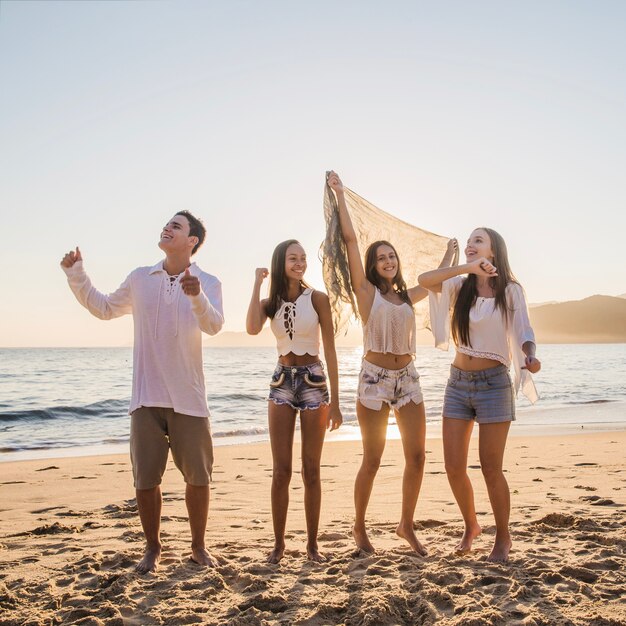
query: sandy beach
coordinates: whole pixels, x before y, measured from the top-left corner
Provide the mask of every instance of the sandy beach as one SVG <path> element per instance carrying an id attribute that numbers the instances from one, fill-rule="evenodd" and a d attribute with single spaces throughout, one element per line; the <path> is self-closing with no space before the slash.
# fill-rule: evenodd
<path id="1" fill-rule="evenodd" d="M 334 441 L 325 446 L 322 469 L 324 494 L 319 545 L 329 562 L 317 565 L 306 561 L 301 480 L 293 474 L 286 556 L 278 566 L 263 562 L 272 544 L 270 501 L 271 462 L 268 443 L 217 447 L 208 536 L 209 547 L 220 561 L 216 570 L 203 569 L 189 561 L 188 530 L 181 477 L 171 463 L 164 479 L 163 558 L 158 573 L 140 576 L 132 571 L 143 547 L 127 455 L 100 456 L 12 462 L 0 464 L 0 625 L 232 624 L 237 625 L 292 624 L 313 625 L 454 624 L 583 624 L 606 625 L 626 624 L 626 431 L 572 435 L 512 436 L 507 447 L 506 468 L 512 494 L 513 551 L 507 565 L 485 562 L 493 537 L 492 518 L 478 462 L 475 437 L 469 460 L 483 532 L 471 554 L 457 557 L 453 551 L 463 528 L 445 476 L 440 439 L 428 439 L 426 475 L 416 514 L 417 534 L 430 551 L 426 558 L 415 556 L 394 533 L 400 507 L 401 448 L 398 440 L 389 441 L 370 504 L 371 536 L 378 553 L 366 557 L 355 554 L 350 532 L 353 511 L 352 486 L 362 450 L 359 441 Z"/>

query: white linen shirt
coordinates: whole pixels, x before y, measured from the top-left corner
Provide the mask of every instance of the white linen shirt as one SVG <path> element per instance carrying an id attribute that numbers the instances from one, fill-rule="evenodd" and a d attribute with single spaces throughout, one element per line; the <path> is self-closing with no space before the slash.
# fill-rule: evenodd
<path id="1" fill-rule="evenodd" d="M 141 407 L 153 407 L 172 408 L 176 413 L 207 418 L 210 413 L 207 405 L 202 356 L 202 332 L 212 335 L 218 333 L 224 322 L 222 303 L 221 284 L 217 278 L 204 272 L 193 262 L 189 268 L 190 273 L 200 279 L 201 291 L 197 296 L 185 296 L 180 285 L 180 276 L 171 284 L 162 261 L 151 267 L 141 267 L 133 270 L 116 291 L 107 295 L 100 293 L 92 284 L 80 260 L 70 268 L 63 268 L 67 276 L 69 285 L 78 301 L 96 317 L 106 320 L 132 313 L 134 324 L 133 373 L 132 393 L 129 414 Z"/>
<path id="2" fill-rule="evenodd" d="M 525 356 L 522 350 L 523 344 L 529 341 L 535 343 L 535 337 L 530 323 L 526 301 L 522 287 L 516 283 L 509 283 L 506 288 L 506 297 L 509 314 L 508 324 L 500 311 L 495 308 L 495 298 L 478 298 L 470 310 L 469 327 L 472 347 L 466 346 L 457 346 L 458 351 L 469 355 L 497 360 L 509 368 L 513 364 L 514 374 L 514 387 L 516 394 L 520 388 L 525 396 L 534 404 L 539 397 L 530 372 L 524 368 Z M 436 347 L 447 352 L 450 338 L 450 317 L 459 291 L 465 279 L 460 275 L 442 282 L 441 294 L 429 290 L 430 321 Z"/>

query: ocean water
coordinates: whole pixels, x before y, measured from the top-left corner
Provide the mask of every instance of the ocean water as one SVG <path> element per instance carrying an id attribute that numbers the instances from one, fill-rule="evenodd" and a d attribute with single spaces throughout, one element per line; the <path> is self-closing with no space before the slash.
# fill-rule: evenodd
<path id="1" fill-rule="evenodd" d="M 128 406 L 131 388 L 132 348 L 49 348 L 43 349 L 25 348 L 21 349 L 0 349 L 0 460 L 87 454 L 126 450 L 129 430 Z M 518 399 L 518 424 L 532 424 L 542 427 L 573 425 L 605 427 L 626 427 L 626 344 L 582 344 L 578 345 L 541 345 L 538 351 L 544 369 L 534 378 L 542 399 L 532 407 L 523 396 Z M 204 348 L 204 354 L 208 396 L 214 440 L 217 445 L 267 439 L 267 398 L 268 381 L 276 361 L 275 348 Z M 418 347 L 416 362 L 424 392 L 428 427 L 433 431 L 440 422 L 442 399 L 452 352 L 445 353 L 429 347 Z M 354 401 L 362 351 L 358 348 L 339 348 L 341 406 L 345 422 L 336 437 L 358 437 Z"/>

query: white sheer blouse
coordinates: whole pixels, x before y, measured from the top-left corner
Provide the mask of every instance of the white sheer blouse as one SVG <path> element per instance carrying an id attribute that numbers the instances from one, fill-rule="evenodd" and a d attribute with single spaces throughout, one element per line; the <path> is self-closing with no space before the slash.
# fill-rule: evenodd
<path id="1" fill-rule="evenodd" d="M 527 306 L 522 287 L 516 283 L 509 283 L 506 288 L 506 297 L 509 310 L 508 323 L 501 311 L 495 308 L 495 298 L 486 298 L 478 297 L 470 312 L 470 330 L 471 346 L 455 346 L 459 352 L 473 356 L 493 359 L 509 367 L 513 364 L 514 370 L 514 385 L 516 393 L 520 390 L 533 404 L 539 397 L 530 372 L 523 368 L 526 359 L 521 346 L 528 341 L 535 342 L 534 333 L 530 324 Z M 443 282 L 441 294 L 429 291 L 430 321 L 436 347 L 447 352 L 449 346 L 451 313 L 459 291 L 465 279 L 463 276 L 457 276 Z"/>

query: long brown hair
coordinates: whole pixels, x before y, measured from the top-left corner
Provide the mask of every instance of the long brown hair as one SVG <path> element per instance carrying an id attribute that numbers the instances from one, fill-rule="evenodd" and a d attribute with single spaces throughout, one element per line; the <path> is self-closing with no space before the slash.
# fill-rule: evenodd
<path id="1" fill-rule="evenodd" d="M 393 291 L 398 294 L 403 301 L 412 306 L 412 303 L 409 297 L 406 284 L 402 275 L 400 259 L 394 246 L 386 240 L 380 240 L 370 244 L 366 251 L 365 258 L 365 273 L 367 280 L 380 290 L 383 294 L 388 292 L 388 284 L 376 270 L 378 248 L 383 245 L 390 247 L 393 251 L 396 257 L 397 263 L 397 271 L 392 283 Z"/>
<path id="2" fill-rule="evenodd" d="M 287 249 L 294 244 L 301 245 L 299 241 L 294 239 L 289 239 L 278 244 L 273 253 L 271 262 L 270 281 L 269 296 L 266 308 L 266 312 L 269 318 L 273 319 L 281 305 L 283 301 L 287 300 L 288 294 L 288 282 L 285 273 L 285 260 Z M 303 279 L 299 282 L 304 289 L 310 287 Z"/>
<path id="3" fill-rule="evenodd" d="M 495 308 L 500 310 L 508 323 L 509 309 L 506 298 L 506 288 L 509 283 L 517 283 L 509 264 L 506 244 L 502 236 L 494 230 L 486 227 L 481 227 L 476 229 L 485 231 L 489 237 L 494 258 L 493 264 L 497 269 L 498 276 L 489 278 L 488 282 L 495 295 Z M 477 278 L 476 274 L 469 274 L 462 284 L 455 303 L 451 320 L 451 330 L 453 339 L 456 345 L 471 346 L 469 327 L 469 318 L 470 310 L 474 305 L 478 297 Z"/>

